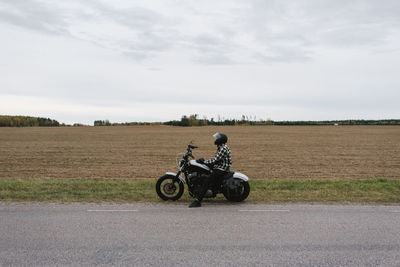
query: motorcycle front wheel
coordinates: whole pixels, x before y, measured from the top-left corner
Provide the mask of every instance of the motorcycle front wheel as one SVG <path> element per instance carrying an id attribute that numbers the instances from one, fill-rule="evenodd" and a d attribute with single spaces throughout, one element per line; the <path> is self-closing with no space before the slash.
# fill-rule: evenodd
<path id="1" fill-rule="evenodd" d="M 168 175 L 168 174 L 159 178 L 156 184 L 156 191 L 159 197 L 164 200 L 170 200 L 175 201 L 179 199 L 182 195 L 184 191 L 184 186 L 182 182 L 174 176 L 172 175 Z"/>
<path id="2" fill-rule="evenodd" d="M 248 182 L 243 180 L 235 179 L 238 182 L 240 182 L 240 186 L 235 191 L 231 191 L 227 188 L 226 187 L 223 191 L 223 194 L 228 201 L 235 202 L 240 202 L 246 199 L 248 196 L 250 192 L 250 186 Z"/>

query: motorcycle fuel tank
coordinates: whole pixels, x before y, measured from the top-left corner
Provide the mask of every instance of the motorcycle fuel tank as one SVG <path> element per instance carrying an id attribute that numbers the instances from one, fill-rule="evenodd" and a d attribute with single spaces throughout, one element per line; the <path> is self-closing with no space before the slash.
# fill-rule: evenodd
<path id="1" fill-rule="evenodd" d="M 210 172 L 210 168 L 207 165 L 199 163 L 195 160 L 190 160 L 190 164 L 189 168 L 190 172 Z"/>

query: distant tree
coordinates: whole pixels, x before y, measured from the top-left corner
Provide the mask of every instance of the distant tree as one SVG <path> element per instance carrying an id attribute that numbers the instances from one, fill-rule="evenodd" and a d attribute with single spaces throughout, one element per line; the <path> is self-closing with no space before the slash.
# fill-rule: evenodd
<path id="1" fill-rule="evenodd" d="M 198 116 L 198 114 L 193 114 L 189 116 L 189 126 L 199 126 L 199 122 L 197 118 Z"/>
<path id="2" fill-rule="evenodd" d="M 188 117 L 185 115 L 181 118 L 180 126 L 190 126 L 190 122 Z"/>
<path id="3" fill-rule="evenodd" d="M 110 126 L 112 125 L 109 120 L 95 120 L 94 122 L 94 126 Z"/>
<path id="4" fill-rule="evenodd" d="M 16 116 L 0 115 L 0 127 L 25 127 L 42 126 L 53 127 L 60 126 L 59 122 L 55 120 L 53 120 L 49 118 L 33 117 L 27 116 Z"/>

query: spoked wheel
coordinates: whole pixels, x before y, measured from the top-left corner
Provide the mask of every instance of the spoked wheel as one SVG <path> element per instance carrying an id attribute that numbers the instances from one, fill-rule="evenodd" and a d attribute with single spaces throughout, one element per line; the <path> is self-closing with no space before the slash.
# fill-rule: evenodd
<path id="1" fill-rule="evenodd" d="M 223 191 L 223 193 L 226 199 L 233 202 L 240 202 L 246 199 L 248 196 L 250 192 L 250 186 L 248 182 L 240 179 L 232 178 L 234 179 L 231 178 L 229 182 L 231 182 L 231 184 L 226 186 Z"/>
<path id="2" fill-rule="evenodd" d="M 156 187 L 156 191 L 159 197 L 164 200 L 171 200 L 175 201 L 179 199 L 182 195 L 184 191 L 184 186 L 182 182 L 174 176 L 172 175 L 165 175 L 161 177 L 157 180 Z"/>

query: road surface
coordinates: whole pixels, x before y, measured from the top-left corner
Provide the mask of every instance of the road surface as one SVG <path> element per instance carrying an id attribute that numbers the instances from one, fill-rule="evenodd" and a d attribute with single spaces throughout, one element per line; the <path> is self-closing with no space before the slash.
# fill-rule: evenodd
<path id="1" fill-rule="evenodd" d="M 328 205 L 280 205 L 215 203 L 211 201 L 203 203 L 203 207 L 195 209 L 186 208 L 188 203 L 124 204 L 0 204 L 0 266 L 108 266 L 112 265 L 127 266 L 336 266 L 400 266 L 400 206 Z"/>

